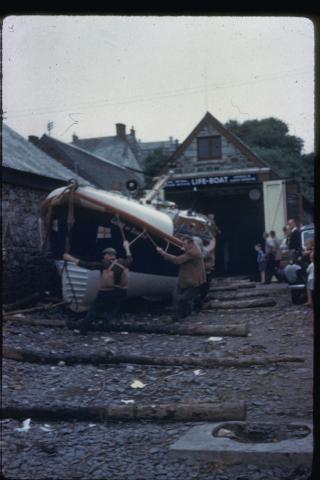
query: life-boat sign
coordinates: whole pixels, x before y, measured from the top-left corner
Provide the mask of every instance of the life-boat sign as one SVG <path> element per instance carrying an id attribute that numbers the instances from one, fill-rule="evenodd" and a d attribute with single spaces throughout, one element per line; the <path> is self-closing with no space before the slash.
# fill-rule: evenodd
<path id="1" fill-rule="evenodd" d="M 194 187 L 223 185 L 228 184 L 257 182 L 257 174 L 241 174 L 239 175 L 233 175 L 201 177 L 197 177 L 181 179 L 172 179 L 168 181 L 165 186 L 166 189 L 187 188 Z"/>

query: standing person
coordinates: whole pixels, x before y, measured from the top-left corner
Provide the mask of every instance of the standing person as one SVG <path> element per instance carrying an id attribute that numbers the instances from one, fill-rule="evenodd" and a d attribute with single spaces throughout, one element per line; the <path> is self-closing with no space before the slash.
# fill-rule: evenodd
<path id="1" fill-rule="evenodd" d="M 279 281 L 279 277 L 277 273 L 277 267 L 279 268 L 280 264 L 281 256 L 278 239 L 276 237 L 276 233 L 272 230 L 269 235 L 266 241 L 265 254 L 266 252 L 266 283 L 270 283 L 274 274 Z"/>
<path id="2" fill-rule="evenodd" d="M 200 288 L 200 293 L 203 301 L 208 293 L 210 286 L 211 281 L 213 276 L 215 264 L 215 257 L 216 239 L 212 238 L 210 241 L 206 240 L 204 242 L 203 251 L 203 255 L 206 277 L 206 281 Z"/>
<path id="3" fill-rule="evenodd" d="M 277 237 L 275 232 L 271 230 L 270 235 L 274 242 L 275 258 L 275 269 L 274 273 L 279 283 L 280 281 L 281 283 L 282 279 L 281 271 L 280 267 L 282 255 L 280 245 L 280 241 Z"/>
<path id="4" fill-rule="evenodd" d="M 127 297 L 128 277 L 128 268 L 132 262 L 132 258 L 130 250 L 129 242 L 125 240 L 123 244 L 126 254 L 126 259 L 118 258 L 116 250 L 112 248 L 107 248 L 102 251 L 103 259 L 99 262 L 89 262 L 81 260 L 67 253 L 64 253 L 63 260 L 75 263 L 81 267 L 91 270 L 100 270 L 101 274 L 99 291 L 95 300 L 86 315 L 80 323 L 80 334 L 86 335 L 95 319 L 100 315 L 104 315 L 104 326 L 106 327 L 109 321 L 119 316 L 121 310 L 121 306 Z"/>
<path id="5" fill-rule="evenodd" d="M 274 243 L 272 239 L 268 233 L 267 236 L 265 240 L 265 246 L 264 251 L 266 256 L 265 259 L 266 263 L 265 276 L 265 283 L 268 284 L 270 283 L 272 278 L 275 266 L 274 252 L 273 247 L 274 247 Z"/>
<path id="6" fill-rule="evenodd" d="M 307 278 L 307 305 L 313 306 L 313 302 L 314 282 L 314 251 L 312 250 L 310 254 L 310 258 L 311 262 L 308 267 L 307 270 L 308 277 Z"/>
<path id="7" fill-rule="evenodd" d="M 262 245 L 260 244 L 256 244 L 255 247 L 254 247 L 257 252 L 257 259 L 258 269 L 260 273 L 260 280 L 262 284 L 265 284 L 266 276 L 265 277 L 266 265 L 266 255 L 262 249 Z"/>
<path id="8" fill-rule="evenodd" d="M 300 229 L 299 231 L 296 221 L 293 219 L 289 219 L 288 222 L 289 233 L 288 246 L 291 258 L 291 259 L 295 261 L 301 254 L 302 245 L 301 242 L 301 234 Z"/>
<path id="9" fill-rule="evenodd" d="M 184 254 L 176 256 L 167 253 L 162 249 L 157 246 L 157 252 L 167 260 L 179 265 L 180 265 L 176 290 L 174 294 L 174 311 L 173 320 L 176 321 L 181 319 L 191 314 L 193 309 L 195 299 L 199 293 L 199 287 L 205 283 L 206 279 L 205 270 L 202 252 L 194 242 L 193 238 L 189 236 L 183 239 L 183 244 Z"/>
<path id="10" fill-rule="evenodd" d="M 269 236 L 270 235 L 266 232 L 263 232 L 262 237 L 261 243 L 261 247 L 264 253 L 265 252 L 266 254 L 266 246 L 267 240 Z"/>
<path id="11" fill-rule="evenodd" d="M 282 230 L 283 230 L 283 236 L 280 242 L 280 249 L 282 253 L 286 253 L 287 252 L 289 247 L 288 248 L 289 234 L 289 230 L 288 226 L 284 226 Z"/>
<path id="12" fill-rule="evenodd" d="M 211 240 L 205 239 L 203 240 L 202 251 L 206 277 L 206 281 L 199 288 L 199 294 L 196 298 L 194 308 L 196 312 L 200 312 L 203 303 L 208 293 L 210 288 L 210 284 L 212 279 L 215 265 L 215 255 L 216 239 L 212 238 Z M 195 240 L 195 237 L 192 238 Z"/>

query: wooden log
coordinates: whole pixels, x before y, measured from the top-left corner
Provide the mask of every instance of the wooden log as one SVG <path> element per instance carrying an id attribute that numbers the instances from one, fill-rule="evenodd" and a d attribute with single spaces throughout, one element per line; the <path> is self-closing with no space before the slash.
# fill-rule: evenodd
<path id="1" fill-rule="evenodd" d="M 68 421 L 74 420 L 103 422 L 109 420 L 161 420 L 184 421 L 213 421 L 236 420 L 244 420 L 246 417 L 246 404 L 242 401 L 235 402 L 225 402 L 221 403 L 205 402 L 154 404 L 140 404 L 95 406 L 75 407 L 25 407 L 21 406 L 7 407 L 2 408 L 2 418 L 13 418 L 21 420 L 28 418 L 35 420 Z"/>
<path id="2" fill-rule="evenodd" d="M 210 290 L 208 291 L 213 292 L 219 292 L 232 291 L 240 289 L 251 289 L 256 288 L 256 284 L 254 283 L 228 283 L 224 285 L 222 283 L 215 285 L 211 286 Z"/>
<path id="3" fill-rule="evenodd" d="M 151 325 L 149 326 L 145 325 L 123 324 L 119 325 L 111 323 L 110 326 L 110 331 L 126 331 L 134 333 L 160 334 L 177 335 L 206 336 L 248 336 L 249 328 L 247 323 L 236 325 L 237 324 L 225 325 L 178 325 Z"/>
<path id="4" fill-rule="evenodd" d="M 218 287 L 211 287 L 209 290 L 209 292 L 222 292 L 231 291 L 235 291 L 238 289 L 235 287 L 220 287 L 216 286 Z"/>
<path id="5" fill-rule="evenodd" d="M 155 356 L 132 354 L 119 354 L 107 349 L 102 353 L 75 354 L 39 352 L 27 349 L 3 346 L 3 357 L 9 359 L 33 363 L 56 364 L 63 361 L 65 365 L 84 364 L 92 364 L 96 365 L 103 364 L 127 364 L 148 365 L 171 366 L 196 366 L 205 368 L 232 367 L 246 367 L 254 365 L 267 365 L 276 363 L 297 362 L 304 362 L 304 357 L 298 356 L 278 356 L 248 357 L 240 358 L 204 356 L 200 357 L 184 356 Z"/>
<path id="6" fill-rule="evenodd" d="M 230 301 L 246 299 L 266 298 L 270 296 L 270 294 L 265 292 L 254 291 L 252 292 L 243 292 L 239 293 L 235 292 L 228 295 L 222 295 L 218 293 L 214 294 L 209 294 L 206 299 L 215 299 L 221 301 Z"/>
<path id="7" fill-rule="evenodd" d="M 276 305 L 276 301 L 272 299 L 263 299 L 259 300 L 255 299 L 255 300 L 240 301 L 234 302 L 220 302 L 222 303 L 214 302 L 209 302 L 209 309 L 211 310 L 222 309 L 237 309 L 235 310 L 242 309 L 250 308 L 267 307 L 271 307 Z"/>
<path id="8" fill-rule="evenodd" d="M 8 312 L 3 315 L 4 318 L 10 316 L 16 315 L 22 313 L 20 314 L 28 313 L 41 310 L 47 310 L 55 307 L 69 304 L 71 302 L 64 301 L 59 302 L 54 304 L 50 303 L 51 304 L 45 304 L 26 309 L 17 310 Z"/>
<path id="9" fill-rule="evenodd" d="M 16 309 L 36 303 L 41 297 L 41 294 L 37 292 L 27 296 L 10 304 L 4 304 L 3 307 L 4 311 L 11 311 L 15 309 Z"/>
<path id="10" fill-rule="evenodd" d="M 38 326 L 49 327 L 65 327 L 66 323 L 64 320 L 39 319 L 26 318 L 10 316 L 6 316 L 5 315 L 4 320 L 8 322 L 12 322 L 24 325 Z"/>
<path id="11" fill-rule="evenodd" d="M 201 325 L 143 325 L 133 324 L 123 324 L 111 323 L 108 330 L 109 331 L 117 332 L 126 331 L 133 333 L 160 334 L 174 335 L 207 336 L 248 336 L 249 331 L 248 324 L 212 325 L 205 326 Z M 46 327 L 64 327 L 67 323 L 63 320 L 55 320 L 39 319 L 23 318 L 11 316 L 7 316 L 4 320 L 21 324 Z M 77 324 L 75 323 L 73 328 L 77 329 Z"/>
<path id="12" fill-rule="evenodd" d="M 251 289 L 256 288 L 256 284 L 252 282 L 248 283 L 237 283 L 235 284 L 231 283 L 231 286 L 236 287 L 238 289 Z"/>

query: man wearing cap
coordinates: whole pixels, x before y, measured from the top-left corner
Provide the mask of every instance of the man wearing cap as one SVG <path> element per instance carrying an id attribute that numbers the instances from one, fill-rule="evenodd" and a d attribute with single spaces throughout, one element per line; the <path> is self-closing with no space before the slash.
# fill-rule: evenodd
<path id="1" fill-rule="evenodd" d="M 113 248 L 107 248 L 102 251 L 103 259 L 99 262 L 88 262 L 77 258 L 67 253 L 64 253 L 63 260 L 75 263 L 79 266 L 91 270 L 100 270 L 101 274 L 100 281 L 100 286 L 98 294 L 90 309 L 84 318 L 80 323 L 79 329 L 81 334 L 86 335 L 93 322 L 98 316 L 103 314 L 108 319 L 103 321 L 105 325 L 111 320 L 118 317 L 121 309 L 121 305 L 125 300 L 127 295 L 128 279 L 128 268 L 132 262 L 132 258 L 130 250 L 129 242 L 125 240 L 123 244 L 126 254 L 126 259 L 121 258 L 117 258 L 117 251 Z"/>
<path id="2" fill-rule="evenodd" d="M 167 260 L 179 265 L 180 265 L 176 290 L 174 296 L 174 311 L 173 320 L 177 321 L 191 314 L 194 307 L 194 302 L 199 292 L 199 288 L 206 280 L 204 262 L 202 253 L 199 247 L 195 244 L 194 239 L 190 236 L 186 236 L 183 240 L 183 244 L 184 254 L 176 256 L 166 253 L 164 250 L 158 247 L 156 248 L 157 252 Z"/>

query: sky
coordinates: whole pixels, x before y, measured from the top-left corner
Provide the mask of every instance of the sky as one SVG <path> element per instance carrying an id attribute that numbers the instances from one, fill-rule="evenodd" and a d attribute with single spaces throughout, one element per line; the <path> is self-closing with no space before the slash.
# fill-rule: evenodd
<path id="1" fill-rule="evenodd" d="M 290 134 L 303 138 L 305 154 L 314 151 L 314 26 L 310 20 L 302 17 L 180 16 L 90 16 L 20 15 L 5 17 L 3 25 L 3 106 L 5 123 L 25 137 L 47 133 L 48 122 L 53 122 L 51 136 L 70 143 L 73 132 L 81 138 L 115 135 L 115 123 L 125 123 L 128 131 L 134 126 L 137 138 L 144 142 L 166 140 L 172 137 L 182 142 L 208 111 L 224 124 L 230 119 L 240 121 L 276 117 L 288 125 Z"/>

